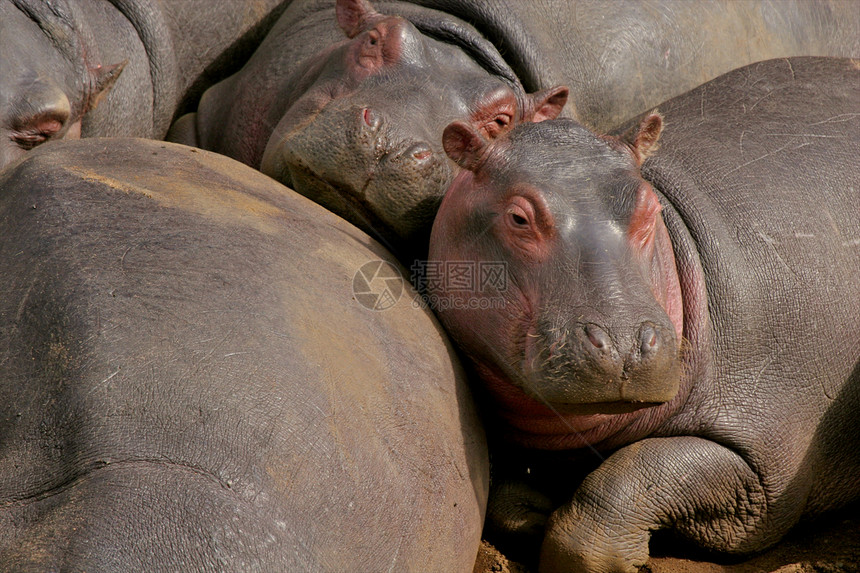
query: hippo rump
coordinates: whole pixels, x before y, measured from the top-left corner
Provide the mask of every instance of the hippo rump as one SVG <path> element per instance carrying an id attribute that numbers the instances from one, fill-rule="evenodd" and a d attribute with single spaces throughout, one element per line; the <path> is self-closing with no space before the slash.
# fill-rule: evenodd
<path id="1" fill-rule="evenodd" d="M 623 3 L 550 1 L 526 2 L 427 0 L 370 3 L 366 0 L 294 0 L 242 71 L 205 92 L 196 115 L 182 117 L 169 133 L 169 139 L 218 151 L 258 168 L 387 242 L 392 250 L 424 254 L 434 212 L 458 168 L 446 160 L 441 144 L 441 132 L 453 119 L 468 120 L 491 137 L 514 123 L 552 118 L 567 101 L 567 91 L 553 86 L 571 86 L 569 110 L 587 124 L 603 130 L 736 67 L 767 58 L 798 55 L 860 56 L 860 14 L 852 2 L 674 1 Z"/>
<path id="2" fill-rule="evenodd" d="M 0 0 L 0 169 L 27 150 L 47 140 L 80 136 L 115 136 L 164 137 L 175 112 L 184 101 L 238 69 L 237 60 L 245 61 L 289 0 L 231 0 L 215 2 L 156 0 Z"/>
<path id="3" fill-rule="evenodd" d="M 462 372 L 447 338 L 431 313 L 403 301 L 381 312 L 364 307 L 353 293 L 354 274 L 368 264 L 390 270 L 381 284 L 368 283 L 365 295 L 402 287 L 387 252 L 357 229 L 250 168 L 219 155 L 156 141 L 94 138 L 50 143 L 0 174 L 0 365 L 0 571 L 471 571 L 480 540 L 488 476 L 485 443 Z"/>
<path id="4" fill-rule="evenodd" d="M 462 278 L 429 281 L 430 302 L 476 372 L 487 409 L 494 474 L 488 512 L 488 538 L 522 551 L 540 545 L 540 571 L 629 572 L 646 563 L 652 531 L 716 552 L 744 554 L 776 543 L 797 521 L 842 506 L 860 495 L 860 426 L 860 164 L 860 65 L 855 59 L 793 58 L 765 61 L 735 70 L 660 106 L 614 136 L 598 136 L 572 119 L 524 125 L 489 143 L 465 121 L 450 125 L 442 136 L 446 151 L 465 169 L 447 193 L 433 227 L 428 264 L 449 268 L 502 264 L 508 278 L 463 285 Z"/>

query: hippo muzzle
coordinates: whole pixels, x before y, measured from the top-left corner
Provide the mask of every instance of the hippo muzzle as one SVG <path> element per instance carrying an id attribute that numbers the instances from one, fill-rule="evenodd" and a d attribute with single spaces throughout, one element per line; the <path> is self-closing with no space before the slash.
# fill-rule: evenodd
<path id="1" fill-rule="evenodd" d="M 668 318 L 658 322 L 644 321 L 631 327 L 610 330 L 593 322 L 576 322 L 569 326 L 555 328 L 539 324 L 537 332 L 526 335 L 522 369 L 525 379 L 523 386 L 525 393 L 536 399 L 567 411 L 605 411 L 618 409 L 618 403 L 628 403 L 632 408 L 670 401 L 678 391 L 680 376 L 678 344 L 674 330 L 668 323 Z"/>
<path id="2" fill-rule="evenodd" d="M 301 193 L 362 228 L 371 229 L 385 242 L 391 242 L 395 236 L 410 242 L 416 233 L 429 227 L 444 192 L 453 177 L 453 170 L 440 145 L 430 143 L 430 139 L 399 133 L 394 120 L 369 105 L 350 102 L 334 102 L 318 113 L 311 121 L 302 123 L 269 144 L 263 158 L 262 170 L 288 184 Z"/>

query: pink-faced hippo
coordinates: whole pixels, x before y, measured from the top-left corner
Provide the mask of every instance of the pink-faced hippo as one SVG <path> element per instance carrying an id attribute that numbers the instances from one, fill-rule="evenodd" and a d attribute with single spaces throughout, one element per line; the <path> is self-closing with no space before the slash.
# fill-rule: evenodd
<path id="1" fill-rule="evenodd" d="M 792 58 L 765 61 L 735 70 L 663 104 L 614 136 L 597 135 L 572 119 L 522 125 L 492 143 L 463 121 L 447 127 L 443 137 L 446 150 L 464 169 L 444 198 L 432 231 L 429 260 L 452 271 L 429 282 L 429 296 L 447 330 L 469 358 L 487 404 L 490 437 L 498 446 L 498 476 L 488 511 L 488 535 L 521 548 L 540 547 L 540 571 L 631 572 L 647 562 L 652 531 L 677 536 L 707 550 L 736 554 L 760 550 L 778 541 L 798 521 L 844 505 L 860 495 L 860 425 L 860 163 L 860 62 L 835 58 Z M 464 286 L 455 268 L 503 265 L 506 277 Z"/>
<path id="2" fill-rule="evenodd" d="M 0 0 L 0 169 L 30 149 L 48 140 L 82 136 L 131 136 L 163 138 L 178 108 L 198 98 L 203 89 L 234 72 L 244 62 L 289 2 L 286 0 L 223 0 L 211 3 L 192 0 Z"/>
<path id="3" fill-rule="evenodd" d="M 152 140 L 94 138 L 46 144 L 0 175 L 0 554 L 1 571 L 167 571 L 472 571 L 480 539 L 488 480 L 486 445 L 462 371 L 449 341 L 431 313 L 410 304 L 411 287 L 400 279 L 392 256 L 354 227 L 260 173 L 224 156 Z M 379 311 L 358 299 L 387 289 L 403 298 Z M 381 281 L 354 288 L 357 271 L 368 277 L 383 266 L 388 272 Z"/>
<path id="4" fill-rule="evenodd" d="M 706 2 L 679 0 L 623 2 L 548 0 L 518 2 L 447 0 L 398 1 L 371 3 L 366 0 L 294 0 L 242 71 L 203 94 L 197 114 L 181 118 L 168 138 L 223 153 L 258 168 L 379 237 L 404 258 L 416 252 L 423 257 L 435 209 L 459 168 L 447 160 L 440 143 L 443 128 L 454 119 L 468 120 L 478 128 L 501 132 L 512 124 L 554 117 L 569 98 L 559 85 L 571 87 L 567 114 L 575 113 L 582 122 L 603 130 L 734 68 L 766 58 L 803 55 L 860 56 L 860 13 L 853 2 L 763 1 L 718 0 Z"/>

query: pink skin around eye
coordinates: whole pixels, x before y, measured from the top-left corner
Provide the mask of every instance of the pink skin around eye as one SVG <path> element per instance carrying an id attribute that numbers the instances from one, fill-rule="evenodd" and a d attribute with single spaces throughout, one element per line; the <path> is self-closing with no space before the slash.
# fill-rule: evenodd
<path id="1" fill-rule="evenodd" d="M 526 261 L 536 263 L 543 261 L 548 256 L 551 240 L 553 236 L 553 223 L 547 212 L 528 198 L 517 195 L 510 198 L 504 210 L 503 225 L 503 233 L 508 244 L 514 249 L 519 252 Z"/>

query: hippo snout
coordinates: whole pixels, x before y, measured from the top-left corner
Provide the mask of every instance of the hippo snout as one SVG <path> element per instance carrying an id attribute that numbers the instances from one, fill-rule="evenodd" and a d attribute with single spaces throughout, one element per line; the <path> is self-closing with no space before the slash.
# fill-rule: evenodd
<path id="1" fill-rule="evenodd" d="M 677 391 L 680 372 L 678 342 L 673 328 L 649 320 L 632 327 L 624 328 L 611 328 L 592 322 L 579 323 L 569 329 L 547 331 L 544 335 L 536 334 L 535 349 L 526 352 L 531 387 L 526 391 L 561 406 L 625 402 L 659 403 L 671 399 Z"/>
<path id="2" fill-rule="evenodd" d="M 367 155 L 368 164 L 366 168 L 369 176 L 381 167 L 373 165 L 374 159 L 384 166 L 385 163 L 394 163 L 399 168 L 411 166 L 416 169 L 432 169 L 433 164 L 439 162 L 429 142 L 425 141 L 411 141 L 405 140 L 400 143 L 396 143 L 397 138 L 383 129 L 384 114 L 370 107 L 365 107 L 358 110 L 359 133 L 353 142 L 356 152 Z"/>
<path id="3" fill-rule="evenodd" d="M 390 246 L 414 240 L 418 243 L 431 224 L 442 195 L 453 177 L 451 165 L 441 148 L 435 150 L 429 134 L 423 134 L 396 120 L 385 110 L 366 102 L 360 104 L 344 102 L 326 107 L 310 121 L 298 124 L 277 141 L 270 142 L 261 167 L 262 171 L 288 184 L 296 190 L 374 235 Z"/>

